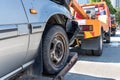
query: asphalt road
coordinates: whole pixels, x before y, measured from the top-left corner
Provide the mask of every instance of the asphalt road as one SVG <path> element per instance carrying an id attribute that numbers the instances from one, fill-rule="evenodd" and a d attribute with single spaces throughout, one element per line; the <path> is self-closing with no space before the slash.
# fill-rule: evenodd
<path id="1" fill-rule="evenodd" d="M 117 31 L 116 36 L 112 37 L 111 38 L 111 43 L 107 44 L 108 43 L 104 43 L 103 47 L 104 49 L 103 48 L 103 52 L 102 56 L 98 57 L 94 56 L 84 55 L 85 53 L 90 54 L 90 52 L 89 51 L 85 52 L 87 51 L 83 51 L 78 48 L 77 49 L 79 54 L 79 58 L 77 62 L 74 66 L 65 77 L 64 79 L 67 80 L 120 80 L 120 31 Z"/>

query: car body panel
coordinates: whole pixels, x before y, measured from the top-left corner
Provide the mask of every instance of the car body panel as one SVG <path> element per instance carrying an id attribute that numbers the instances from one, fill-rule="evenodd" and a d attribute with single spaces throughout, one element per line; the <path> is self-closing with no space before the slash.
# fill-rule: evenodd
<path id="1" fill-rule="evenodd" d="M 26 16 L 22 5 L 20 0 L 11 0 L 13 1 L 9 0 L 1 0 L 0 3 L 0 12 L 1 10 L 0 15 L 0 25 L 12 24 L 16 24 L 27 23 L 28 22 Z"/>
<path id="2" fill-rule="evenodd" d="M 31 31 L 29 43 L 28 53 L 26 58 L 26 62 L 30 60 L 34 59 L 34 58 L 38 52 L 39 47 L 43 31 L 44 31 L 45 27 L 47 22 L 50 18 L 51 17 L 57 14 L 59 14 L 67 16 L 69 19 L 70 17 L 70 15 L 68 10 L 63 6 L 55 3 L 49 0 L 30 0 L 32 1 L 28 0 L 30 1 L 26 0 L 22 0 L 24 6 L 28 19 L 30 25 L 32 30 Z M 33 9 L 37 11 L 37 14 L 32 14 L 30 13 L 30 9 Z"/>
<path id="3" fill-rule="evenodd" d="M 18 71 L 19 70 L 23 68 L 23 65 L 35 59 L 39 49 L 41 38 L 42 40 L 42 35 L 44 31 L 46 24 L 50 17 L 54 15 L 59 14 L 63 15 L 69 18 L 70 18 L 70 15 L 68 10 L 63 6 L 53 2 L 49 0 L 1 0 L 0 3 L 0 11 L 1 9 L 0 15 L 1 19 L 0 17 L 0 79 L 2 79 L 1 77 L 8 75 L 7 78 L 10 74 L 9 73 Z M 31 14 L 29 10 L 31 9 L 33 9 L 37 10 L 37 14 Z"/>
<path id="4" fill-rule="evenodd" d="M 55 3 L 49 0 L 30 0 L 32 1 L 28 0 L 30 1 L 26 0 L 22 0 L 24 5 L 25 9 L 29 22 L 30 23 L 45 22 L 47 22 L 51 16 L 55 15 L 56 14 L 61 14 L 66 16 L 70 18 L 70 14 L 68 10 L 63 6 Z M 30 13 L 30 9 L 34 9 L 37 10 L 37 14 L 32 14 Z"/>
<path id="5" fill-rule="evenodd" d="M 28 42 L 29 37 L 28 36 L 29 32 L 28 29 L 28 25 L 27 25 L 23 23 L 28 23 L 28 21 L 24 11 L 24 9 L 20 0 L 1 0 L 0 3 L 0 11 L 1 9 L 0 15 L 1 19 L 0 17 L 0 77 L 1 77 L 9 73 L 18 68 L 22 65 L 25 58 L 27 52 Z M 24 24 L 24 28 L 21 28 L 24 30 L 19 30 Z M 21 35 L 24 34 L 24 31 L 26 35 Z"/>

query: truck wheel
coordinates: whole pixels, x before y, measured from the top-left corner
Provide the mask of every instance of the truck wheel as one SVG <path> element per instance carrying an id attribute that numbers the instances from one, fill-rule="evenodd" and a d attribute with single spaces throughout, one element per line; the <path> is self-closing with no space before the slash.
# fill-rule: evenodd
<path id="1" fill-rule="evenodd" d="M 68 39 L 65 31 L 61 26 L 57 25 L 52 25 L 48 27 L 52 27 L 44 34 L 42 45 L 43 46 L 42 48 L 43 58 L 44 68 L 44 72 L 47 74 L 54 74 L 58 73 L 61 69 L 63 69 L 67 62 L 69 54 L 69 48 Z"/>
<path id="2" fill-rule="evenodd" d="M 93 50 L 92 54 L 94 55 L 92 56 L 101 56 L 102 55 L 103 47 L 103 37 L 102 34 L 99 38 L 98 36 L 98 43 L 99 41 L 98 46 L 98 50 Z"/>
<path id="3" fill-rule="evenodd" d="M 108 33 L 106 33 L 106 43 L 110 43 L 110 39 L 111 35 L 110 29 Z"/>
<path id="4" fill-rule="evenodd" d="M 111 28 L 111 34 L 112 32 L 111 36 L 115 36 L 116 34 L 116 28 Z"/>
<path id="5" fill-rule="evenodd" d="M 113 34 L 114 37 L 116 35 L 116 31 L 114 31 Z"/>
<path id="6" fill-rule="evenodd" d="M 116 34 L 116 32 L 114 30 L 111 36 L 115 36 Z"/>

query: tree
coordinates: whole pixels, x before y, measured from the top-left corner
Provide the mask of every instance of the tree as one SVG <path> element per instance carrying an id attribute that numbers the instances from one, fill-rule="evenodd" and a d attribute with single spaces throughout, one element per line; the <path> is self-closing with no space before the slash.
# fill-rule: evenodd
<path id="1" fill-rule="evenodd" d="M 117 11 L 115 15 L 116 20 L 118 23 L 119 25 L 120 23 L 120 8 L 115 9 L 117 10 Z"/>
<path id="2" fill-rule="evenodd" d="M 96 2 L 100 2 L 102 0 L 90 0 L 90 3 Z"/>
<path id="3" fill-rule="evenodd" d="M 111 14 L 115 14 L 116 13 L 116 9 L 114 8 L 113 7 L 110 0 L 105 0 L 107 5 L 108 5 L 109 9 Z"/>

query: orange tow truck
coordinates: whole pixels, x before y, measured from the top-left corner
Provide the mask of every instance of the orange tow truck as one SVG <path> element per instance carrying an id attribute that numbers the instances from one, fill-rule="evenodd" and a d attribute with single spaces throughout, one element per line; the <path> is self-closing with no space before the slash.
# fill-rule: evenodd
<path id="1" fill-rule="evenodd" d="M 77 21 L 80 29 L 79 34 L 77 34 L 76 39 L 69 45 L 73 47 L 77 45 L 81 47 L 83 49 L 87 50 L 91 50 L 93 55 L 98 56 L 99 56 L 103 53 L 102 52 L 103 39 L 106 40 L 107 43 L 110 43 L 110 33 L 111 27 L 110 14 L 109 9 L 106 3 L 103 1 L 95 3 L 82 5 L 77 2 L 77 0 L 71 0 L 71 1 L 69 5 L 71 11 L 71 15 L 72 15 L 74 20 Z"/>
<path id="2" fill-rule="evenodd" d="M 115 36 L 116 32 L 117 23 L 116 22 L 115 15 L 111 15 L 111 35 L 114 36 Z"/>

